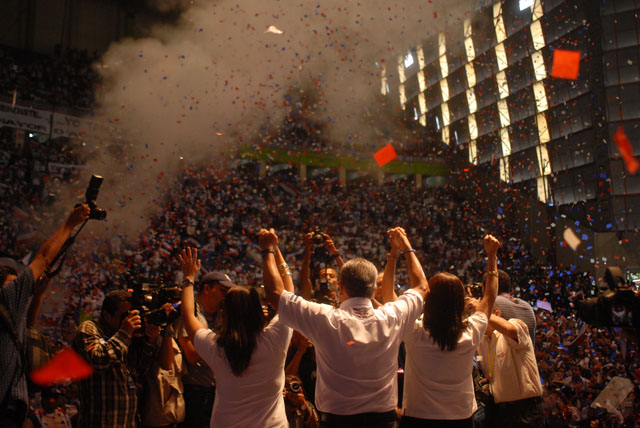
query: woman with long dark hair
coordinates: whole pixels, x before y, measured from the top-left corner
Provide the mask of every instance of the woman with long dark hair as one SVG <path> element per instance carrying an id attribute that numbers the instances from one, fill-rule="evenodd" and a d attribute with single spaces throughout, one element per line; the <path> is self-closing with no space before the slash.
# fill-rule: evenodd
<path id="1" fill-rule="evenodd" d="M 259 294 L 254 288 L 235 286 L 228 291 L 221 305 L 221 325 L 217 333 L 207 329 L 194 317 L 194 298 L 191 284 L 200 268 L 200 262 L 197 257 L 197 250 L 189 248 L 178 257 L 186 280 L 182 293 L 182 305 L 181 312 L 187 332 L 198 353 L 214 372 L 216 381 L 216 395 L 209 427 L 243 427 L 288 428 L 282 392 L 284 387 L 284 367 L 287 348 L 293 331 L 280 322 L 277 316 L 266 326 Z M 285 285 L 294 291 L 288 270 L 281 274 L 286 278 Z M 287 266 L 278 250 L 279 266 Z"/>
<path id="2" fill-rule="evenodd" d="M 500 244 L 493 236 L 487 235 L 484 239 L 484 245 L 488 258 L 488 280 L 475 312 L 465 319 L 465 289 L 461 280 L 451 273 L 439 273 L 428 280 L 429 292 L 425 298 L 423 314 L 407 332 L 404 339 L 407 352 L 404 381 L 402 428 L 409 427 L 473 427 L 471 418 L 477 407 L 475 400 L 472 375 L 474 354 L 487 327 L 488 321 L 497 293 L 498 282 L 496 254 Z"/>

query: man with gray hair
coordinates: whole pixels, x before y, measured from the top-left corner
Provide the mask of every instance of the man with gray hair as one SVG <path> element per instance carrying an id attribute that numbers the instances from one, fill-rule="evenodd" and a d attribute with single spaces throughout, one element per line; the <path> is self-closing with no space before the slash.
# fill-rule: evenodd
<path id="1" fill-rule="evenodd" d="M 259 243 L 262 251 L 264 283 L 269 301 L 278 311 L 281 320 L 311 340 L 315 347 L 317 364 L 316 406 L 321 413 L 321 427 L 347 427 L 392 428 L 397 426 L 397 419 L 395 411 L 397 401 L 397 361 L 398 349 L 407 328 L 422 312 L 423 300 L 428 290 L 428 284 L 419 262 L 403 228 L 393 228 L 388 233 L 393 249 L 404 256 L 408 264 L 408 272 L 412 288 L 396 301 L 374 309 L 371 299 L 376 286 L 377 270 L 371 262 L 361 258 L 352 259 L 345 263 L 340 270 L 338 283 L 341 304 L 339 308 L 327 305 L 310 302 L 292 293 L 285 291 L 277 268 L 274 255 L 278 241 L 277 234 L 263 229 L 259 234 Z"/>

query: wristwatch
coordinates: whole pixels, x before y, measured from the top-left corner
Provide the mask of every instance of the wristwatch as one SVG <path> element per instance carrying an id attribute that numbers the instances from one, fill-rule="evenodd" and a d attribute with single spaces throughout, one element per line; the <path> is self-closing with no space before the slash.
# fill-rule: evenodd
<path id="1" fill-rule="evenodd" d="M 181 288 L 182 288 L 189 286 L 193 286 L 194 284 L 192 280 L 185 278 L 182 283 L 180 287 Z"/>

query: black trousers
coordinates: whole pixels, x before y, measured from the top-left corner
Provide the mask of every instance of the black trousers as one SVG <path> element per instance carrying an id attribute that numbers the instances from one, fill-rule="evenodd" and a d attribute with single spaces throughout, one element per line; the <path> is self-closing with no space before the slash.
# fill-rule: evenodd
<path id="1" fill-rule="evenodd" d="M 215 388 L 211 387 L 206 387 L 189 384 L 184 384 L 185 415 L 185 419 L 179 426 L 182 428 L 208 428 L 210 425 L 211 416 L 215 395 Z"/>
<path id="2" fill-rule="evenodd" d="M 366 413 L 351 415 L 338 415 L 327 413 L 320 413 L 320 428 L 397 428 L 397 416 L 395 410 L 382 413 Z"/>
<path id="3" fill-rule="evenodd" d="M 544 415 L 542 405 L 542 399 L 539 397 L 535 397 L 516 401 L 497 403 L 494 408 L 492 426 L 497 428 L 531 427 L 541 428 L 545 426 Z"/>
<path id="4" fill-rule="evenodd" d="M 403 416 L 400 423 L 400 428 L 473 428 L 474 424 L 472 418 L 461 420 L 445 420 L 423 419 L 406 416 Z"/>

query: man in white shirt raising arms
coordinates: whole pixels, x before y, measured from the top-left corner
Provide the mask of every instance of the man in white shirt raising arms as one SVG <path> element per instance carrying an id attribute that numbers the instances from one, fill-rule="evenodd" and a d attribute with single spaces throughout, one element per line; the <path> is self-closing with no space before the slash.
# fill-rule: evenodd
<path id="1" fill-rule="evenodd" d="M 262 250 L 265 287 L 270 303 L 277 308 L 281 320 L 311 340 L 315 347 L 317 363 L 316 406 L 321 413 L 321 428 L 343 427 L 392 428 L 397 426 L 396 408 L 397 400 L 397 357 L 399 345 L 407 328 L 422 312 L 423 300 L 428 290 L 428 284 L 420 264 L 404 230 L 399 227 L 388 231 L 392 248 L 404 256 L 407 262 L 411 289 L 396 301 L 374 309 L 371 300 L 376 284 L 377 270 L 371 262 L 361 258 L 352 259 L 344 264 L 339 274 L 340 299 L 341 303 L 339 308 L 307 301 L 301 297 L 285 291 L 276 264 L 274 250 L 278 243 L 276 233 L 260 230 L 259 241 Z"/>

